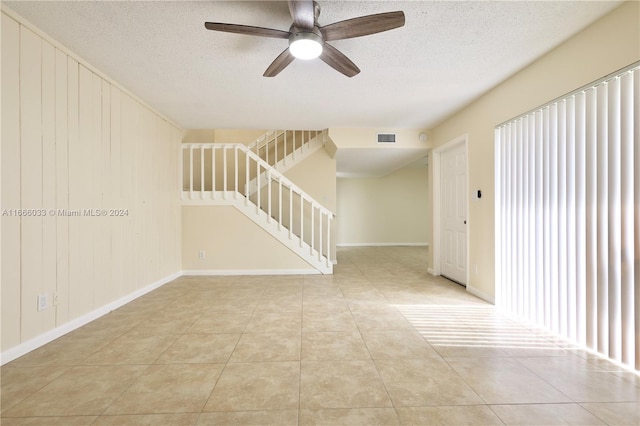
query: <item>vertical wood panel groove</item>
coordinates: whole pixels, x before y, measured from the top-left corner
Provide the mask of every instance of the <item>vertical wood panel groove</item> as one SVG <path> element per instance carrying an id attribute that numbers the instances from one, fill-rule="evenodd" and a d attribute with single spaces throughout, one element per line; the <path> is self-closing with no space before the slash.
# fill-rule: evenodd
<path id="1" fill-rule="evenodd" d="M 180 203 L 172 172 L 177 169 L 178 151 L 182 131 L 82 63 L 2 12 L 2 208 L 26 209 L 43 208 L 48 216 L 2 218 L 3 283 L 2 296 L 3 319 L 1 348 L 4 352 L 179 271 L 181 262 Z M 108 217 L 86 216 L 85 209 L 125 209 L 129 214 Z M 37 312 L 37 296 L 40 292 L 48 295 L 49 308 Z M 58 297 L 58 306 L 53 306 L 54 292 Z"/>

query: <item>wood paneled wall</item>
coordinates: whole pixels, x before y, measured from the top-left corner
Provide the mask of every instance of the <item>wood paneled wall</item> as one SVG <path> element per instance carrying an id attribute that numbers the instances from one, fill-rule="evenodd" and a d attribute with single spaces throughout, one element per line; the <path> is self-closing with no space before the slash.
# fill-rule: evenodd
<path id="1" fill-rule="evenodd" d="M 1 31 L 1 85 L 2 241 L 1 348 L 3 352 L 180 271 L 181 267 L 181 209 L 179 203 L 178 152 L 183 132 L 87 65 L 3 11 Z M 123 216 L 87 216 L 84 209 L 122 209 L 128 212 Z M 39 293 L 48 295 L 49 308 L 38 312 L 37 303 Z M 17 216 L 23 208 L 37 216 Z M 62 211 L 79 212 L 80 216 L 63 216 Z"/>

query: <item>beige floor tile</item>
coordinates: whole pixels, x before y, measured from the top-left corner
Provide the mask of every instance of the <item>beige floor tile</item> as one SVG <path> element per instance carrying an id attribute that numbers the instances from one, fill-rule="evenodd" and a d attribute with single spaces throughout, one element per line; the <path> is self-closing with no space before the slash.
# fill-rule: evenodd
<path id="1" fill-rule="evenodd" d="M 526 357 L 538 357 L 561 356 L 571 356 L 571 352 L 559 347 L 552 343 L 539 342 L 533 341 L 528 344 L 524 342 L 519 344 L 517 347 L 503 347 L 501 348 L 508 357 L 517 357 L 521 358 Z"/>
<path id="2" fill-rule="evenodd" d="M 282 312 L 288 312 L 295 313 L 300 315 L 303 309 L 302 302 L 297 302 L 294 304 L 282 304 L 279 302 L 268 300 L 266 301 L 260 301 L 256 306 L 253 312 L 256 313 Z"/>
<path id="3" fill-rule="evenodd" d="M 303 332 L 302 339 L 302 359 L 307 360 L 349 360 L 370 359 L 371 356 L 359 332 Z"/>
<path id="4" fill-rule="evenodd" d="M 515 359 L 507 358 L 452 358 L 447 361 L 472 389 L 488 404 L 552 403 L 573 402 L 567 396 L 541 378 L 530 371 Z"/>
<path id="5" fill-rule="evenodd" d="M 361 334 L 373 359 L 407 359 L 424 358 L 441 357 L 416 331 L 366 331 Z"/>
<path id="6" fill-rule="evenodd" d="M 577 404 L 538 404 L 528 405 L 519 404 L 515 405 L 492 405 L 491 407 L 504 423 L 508 425 L 595 425 L 601 425 L 605 424 L 592 414 Z"/>
<path id="7" fill-rule="evenodd" d="M 300 407 L 310 409 L 335 408 L 391 407 L 391 403 L 384 386 L 372 361 L 368 360 L 360 360 L 358 361 L 302 361 L 300 400 Z"/>
<path id="8" fill-rule="evenodd" d="M 413 330 L 412 325 L 397 311 L 390 309 L 352 309 L 353 317 L 358 327 L 361 331 L 376 330 Z"/>
<path id="9" fill-rule="evenodd" d="M 270 276 L 266 276 L 266 282 L 268 286 L 266 290 L 268 290 L 280 287 L 283 288 L 301 288 L 304 284 L 305 275 L 272 275 Z"/>
<path id="10" fill-rule="evenodd" d="M 258 425 L 263 426 L 294 426 L 298 425 L 298 412 L 295 408 L 291 410 L 252 411 L 205 412 L 200 415 L 197 425 L 241 425 L 254 426 Z"/>
<path id="11" fill-rule="evenodd" d="M 518 358 L 518 361 L 552 385 L 577 402 L 625 402 L 640 401 L 640 388 L 611 372 L 603 370 L 591 363 L 578 357 L 548 357 L 544 358 Z"/>
<path id="12" fill-rule="evenodd" d="M 267 363 L 231 363 L 227 364 L 212 393 L 203 411 L 240 411 L 294 409 L 298 408 L 300 375 L 300 362 L 269 362 Z"/>
<path id="13" fill-rule="evenodd" d="M 80 337 L 113 336 L 117 337 L 125 333 L 136 326 L 147 318 L 150 314 L 146 312 L 137 311 L 136 309 L 130 309 L 130 313 L 124 313 L 120 312 L 121 308 L 105 315 L 97 319 L 70 333 L 69 336 Z"/>
<path id="14" fill-rule="evenodd" d="M 157 360 L 161 354 L 179 338 L 179 335 L 134 335 L 126 334 L 95 353 L 84 361 L 83 364 L 88 365 L 105 365 L 128 364 L 151 364 Z"/>
<path id="15" fill-rule="evenodd" d="M 208 312 L 202 316 L 185 332 L 194 334 L 201 333 L 243 333 L 251 317 L 251 313 L 234 313 Z"/>
<path id="16" fill-rule="evenodd" d="M 300 415 L 300 426 L 322 425 L 329 426 L 373 426 L 377 425 L 382 426 L 400 425 L 396 411 L 392 408 L 361 408 L 359 409 L 324 409 L 316 410 L 302 409 Z"/>
<path id="17" fill-rule="evenodd" d="M 385 297 L 381 291 L 374 287 L 352 287 L 350 288 L 348 287 L 341 290 L 346 300 L 363 301 L 367 301 L 377 303 L 388 303 L 388 301 Z"/>
<path id="18" fill-rule="evenodd" d="M 150 414 L 128 415 L 105 415 L 98 418 L 93 425 L 98 426 L 157 426 L 161 425 L 180 426 L 191 426 L 196 424 L 199 414 L 197 413 L 186 413 L 182 414 Z"/>
<path id="19" fill-rule="evenodd" d="M 78 364 L 89 357 L 97 351 L 106 346 L 113 340 L 102 336 L 71 337 L 63 336 L 11 362 L 11 366 L 19 367 L 48 366 L 73 366 Z"/>
<path id="20" fill-rule="evenodd" d="M 476 393 L 472 390 L 448 364 L 439 358 L 426 358 L 428 359 L 398 360 L 375 360 L 375 364 L 393 402 L 395 407 L 414 406 L 461 405 L 474 405 L 483 403 Z"/>
<path id="21" fill-rule="evenodd" d="M 397 312 L 394 307 L 390 305 L 388 301 L 382 302 L 368 300 L 348 299 L 347 302 L 350 310 L 354 313 L 362 311 L 370 311 Z"/>
<path id="22" fill-rule="evenodd" d="M 315 297 L 316 296 L 303 299 L 303 309 L 304 313 L 323 312 L 332 315 L 338 313 L 346 313 L 350 312 L 347 302 L 342 298 L 335 298 L 331 297 L 329 298 Z"/>
<path id="23" fill-rule="evenodd" d="M 84 426 L 93 425 L 95 420 L 99 417 L 95 416 L 66 416 L 62 417 L 46 416 L 41 417 L 30 417 L 2 418 L 0 423 L 4 426 L 25 426 L 29 425 L 34 426 Z"/>
<path id="24" fill-rule="evenodd" d="M 505 347 L 514 347 L 514 341 L 519 339 L 512 336 L 500 336 L 493 333 L 484 333 L 477 330 L 469 323 L 458 317 L 452 312 L 439 309 L 427 309 L 417 308 L 405 309 L 403 313 L 425 339 L 444 358 L 468 357 L 472 358 L 487 357 L 503 357 L 508 356 Z"/>
<path id="25" fill-rule="evenodd" d="M 303 281 L 305 288 L 314 286 L 327 287 L 334 285 L 335 275 L 303 275 Z"/>
<path id="26" fill-rule="evenodd" d="M 191 313 L 194 309 L 185 306 L 182 311 L 174 312 L 168 314 L 164 311 L 157 316 L 141 322 L 127 333 L 129 335 L 136 335 L 141 334 L 148 335 L 171 334 L 183 334 L 203 315 L 199 313 Z"/>
<path id="27" fill-rule="evenodd" d="M 113 314 L 120 315 L 125 315 L 130 314 L 143 316 L 148 317 L 152 315 L 158 311 L 164 308 L 169 302 L 165 300 L 154 300 L 146 299 L 142 297 L 131 302 L 119 308 L 113 312 Z"/>
<path id="28" fill-rule="evenodd" d="M 439 353 L 444 359 L 468 358 L 501 357 L 508 357 L 507 353 L 500 347 L 491 343 L 479 341 L 468 338 L 463 339 L 459 337 L 449 338 L 440 337 L 436 338 L 425 336 L 425 339 L 432 345 L 433 349 Z"/>
<path id="29" fill-rule="evenodd" d="M 505 423 L 582 424 L 640 424 L 640 382 L 638 376 L 550 334 L 500 314 L 495 308 L 445 278 L 428 276 L 423 265 L 429 249 L 422 247 L 340 247 L 333 276 L 272 276 L 182 277 L 2 367 L 0 387 L 1 424 L 71 425 L 76 424 L 128 424 L 142 425 L 243 424 L 257 425 L 338 424 L 500 424 L 499 413 Z"/>
<path id="30" fill-rule="evenodd" d="M 259 312 L 300 312 L 302 309 L 302 293 L 290 295 L 286 294 L 273 294 L 268 296 L 265 294 L 257 304 L 255 310 Z"/>
<path id="31" fill-rule="evenodd" d="M 246 333 L 288 333 L 292 332 L 296 333 L 300 333 L 301 329 L 301 313 L 297 312 L 255 312 L 252 316 L 245 330 Z"/>
<path id="32" fill-rule="evenodd" d="M 240 338 L 240 334 L 184 334 L 163 353 L 156 361 L 157 364 L 175 364 L 198 363 L 224 363 L 228 361 Z"/>
<path id="33" fill-rule="evenodd" d="M 282 285 L 273 285 L 267 288 L 262 294 L 260 301 L 279 301 L 283 303 L 301 303 L 303 295 L 303 286 L 292 286 L 288 284 L 284 284 Z"/>
<path id="34" fill-rule="evenodd" d="M 224 364 L 172 364 L 170 365 L 155 365 L 150 367 L 116 400 L 109 407 L 104 414 L 108 415 L 121 414 L 177 413 L 198 412 L 202 410 L 223 368 Z"/>
<path id="35" fill-rule="evenodd" d="M 348 311 L 337 312 L 323 311 L 309 311 L 305 310 L 302 318 L 302 328 L 303 332 L 322 331 L 336 331 L 357 332 L 358 329 L 354 320 L 350 312 Z"/>
<path id="36" fill-rule="evenodd" d="M 336 280 L 337 274 L 331 275 L 316 275 L 318 276 L 307 275 L 303 287 L 303 298 L 314 295 L 333 296 L 343 296 L 339 285 Z"/>
<path id="37" fill-rule="evenodd" d="M 613 425 L 634 425 L 636 426 L 640 424 L 640 404 L 636 402 L 623 402 L 621 403 L 585 403 L 581 404 L 584 408 L 608 424 Z"/>
<path id="38" fill-rule="evenodd" d="M 339 298 L 343 297 L 342 291 L 336 280 L 337 275 L 322 275 L 315 277 L 321 280 L 313 282 L 314 278 L 310 275 L 306 276 L 310 278 L 305 278 L 305 281 L 302 293 L 302 299 L 305 300 L 310 297 L 324 297 L 331 298 L 335 297 Z M 326 281 L 327 277 L 330 281 Z"/>
<path id="39" fill-rule="evenodd" d="M 503 424 L 497 416 L 487 406 L 481 405 L 471 405 L 469 406 L 450 406 L 428 407 L 402 407 L 397 409 L 400 420 L 403 425 L 449 425 L 453 426 L 472 425 L 501 425 Z"/>
<path id="40" fill-rule="evenodd" d="M 124 366 L 81 366 L 72 368 L 54 380 L 7 411 L 3 416 L 13 417 L 24 416 L 63 416 L 86 415 L 100 415 L 123 391 L 129 387 L 134 380 L 146 370 L 148 366 L 137 365 L 135 366 L 128 365 Z"/>
<path id="41" fill-rule="evenodd" d="M 234 363 L 243 362 L 288 361 L 296 361 L 300 360 L 301 340 L 300 333 L 259 333 L 255 334 L 243 334 L 236 346 L 229 361 Z"/>
<path id="42" fill-rule="evenodd" d="M 211 300 L 209 304 L 209 308 L 207 312 L 245 313 L 252 313 L 259 301 L 259 292 L 258 294 L 246 296 L 244 295 L 226 295 L 225 298 Z"/>
<path id="43" fill-rule="evenodd" d="M 0 368 L 1 381 L 0 398 L 0 407 L 3 413 L 30 395 L 36 392 L 68 370 L 69 367 L 6 367 Z"/>
<path id="44" fill-rule="evenodd" d="M 603 370 L 616 373 L 620 373 L 626 371 L 622 366 L 616 364 L 610 360 L 604 358 L 592 356 L 590 357 L 585 357 L 585 359 L 591 364 Z"/>
<path id="45" fill-rule="evenodd" d="M 632 372 L 627 370 L 622 370 L 624 371 L 617 371 L 612 373 L 616 376 L 622 378 L 626 381 L 635 385 L 635 386 L 640 388 L 640 373 L 638 374 Z"/>
<path id="46" fill-rule="evenodd" d="M 197 295 L 198 296 L 190 296 L 186 297 L 181 300 L 176 300 L 152 314 L 152 316 L 156 315 L 158 316 L 173 315 L 183 313 L 181 314 L 187 313 L 197 315 L 202 315 L 211 309 L 210 297 Z M 217 296 L 213 296 L 214 299 Z"/>

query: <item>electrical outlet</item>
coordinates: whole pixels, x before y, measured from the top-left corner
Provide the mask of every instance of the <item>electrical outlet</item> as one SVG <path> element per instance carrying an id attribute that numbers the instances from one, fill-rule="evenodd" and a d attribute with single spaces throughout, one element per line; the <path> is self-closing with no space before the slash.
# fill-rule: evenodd
<path id="1" fill-rule="evenodd" d="M 200 250 L 199 253 L 199 259 L 205 259 L 206 257 L 206 252 L 204 250 Z"/>
<path id="2" fill-rule="evenodd" d="M 37 310 L 40 311 L 45 310 L 48 306 L 48 301 L 46 292 L 38 295 L 37 302 Z"/>

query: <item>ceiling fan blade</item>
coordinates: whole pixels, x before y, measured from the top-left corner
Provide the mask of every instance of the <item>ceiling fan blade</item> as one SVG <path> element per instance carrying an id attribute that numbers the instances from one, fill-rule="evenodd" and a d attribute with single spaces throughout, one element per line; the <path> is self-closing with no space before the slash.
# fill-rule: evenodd
<path id="1" fill-rule="evenodd" d="M 351 38 L 369 35 L 401 27 L 405 24 L 405 14 L 401 11 L 396 11 L 364 16 L 338 22 L 321 27 L 320 30 L 325 41 L 346 39 Z"/>
<path id="2" fill-rule="evenodd" d="M 290 52 L 288 48 L 287 48 L 272 62 L 263 75 L 265 77 L 273 77 L 277 75 L 292 62 L 295 58 Z"/>
<path id="3" fill-rule="evenodd" d="M 289 31 L 284 31 L 266 28 L 243 25 L 223 23 L 205 22 L 205 27 L 210 30 L 248 35 L 257 36 L 275 38 L 288 39 L 290 35 Z"/>
<path id="4" fill-rule="evenodd" d="M 341 52 L 332 46 L 324 42 L 322 55 L 320 55 L 320 59 L 336 70 L 348 77 L 352 77 L 358 74 L 360 70 L 352 61 Z"/>
<path id="5" fill-rule="evenodd" d="M 302 29 L 309 30 L 313 29 L 315 21 L 315 13 L 313 0 L 289 0 L 288 3 L 290 12 L 295 25 L 296 26 Z"/>

